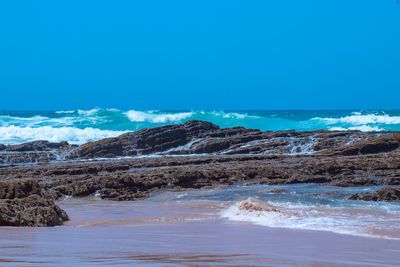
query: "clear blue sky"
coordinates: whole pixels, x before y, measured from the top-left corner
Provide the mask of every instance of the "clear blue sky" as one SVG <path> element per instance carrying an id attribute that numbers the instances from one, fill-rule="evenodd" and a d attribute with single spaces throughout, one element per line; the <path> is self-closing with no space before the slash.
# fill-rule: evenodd
<path id="1" fill-rule="evenodd" d="M 344 0 L 324 1 L 320 0 L 238 1 L 166 1 L 71 0 L 65 1 L 0 1 L 0 110 L 37 110 L 112 107 L 124 109 L 318 109 L 379 108 L 400 109 L 400 6 L 395 0 Z"/>

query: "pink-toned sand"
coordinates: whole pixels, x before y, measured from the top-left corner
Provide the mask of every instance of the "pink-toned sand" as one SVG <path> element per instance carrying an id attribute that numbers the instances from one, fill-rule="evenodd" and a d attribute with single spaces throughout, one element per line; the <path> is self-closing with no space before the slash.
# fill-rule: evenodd
<path id="1" fill-rule="evenodd" d="M 0 228 L 0 266 L 19 266 L 23 265 L 42 266 L 70 266 L 135 264 L 142 263 L 149 265 L 172 266 L 176 265 L 193 266 L 206 265 L 251 266 L 400 266 L 400 241 L 358 237 L 318 231 L 293 230 L 278 228 L 271 228 L 239 222 L 231 222 L 219 217 L 216 212 L 223 204 L 201 201 L 193 202 L 189 201 L 157 205 L 153 202 L 115 202 L 81 199 L 60 204 L 72 218 L 65 226 L 50 228 L 22 228 L 4 227 Z"/>

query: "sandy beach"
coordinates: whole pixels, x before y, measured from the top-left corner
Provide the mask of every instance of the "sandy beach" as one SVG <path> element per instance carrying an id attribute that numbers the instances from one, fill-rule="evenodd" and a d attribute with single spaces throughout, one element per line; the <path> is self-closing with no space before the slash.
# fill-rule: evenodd
<path id="1" fill-rule="evenodd" d="M 100 200 L 93 197 L 62 200 L 59 204 L 70 215 L 70 221 L 62 227 L 26 228 L 0 227 L 0 265 L 15 266 L 75 266 L 98 265 L 142 264 L 154 266 L 213 266 L 217 265 L 226 266 L 399 266 L 400 240 L 391 240 L 375 238 L 366 238 L 320 231 L 297 230 L 265 227 L 243 222 L 234 222 L 221 218 L 218 214 L 225 204 L 209 201 L 187 201 L 170 203 L 160 200 L 169 197 L 165 195 L 148 200 L 132 202 L 117 202 Z"/>

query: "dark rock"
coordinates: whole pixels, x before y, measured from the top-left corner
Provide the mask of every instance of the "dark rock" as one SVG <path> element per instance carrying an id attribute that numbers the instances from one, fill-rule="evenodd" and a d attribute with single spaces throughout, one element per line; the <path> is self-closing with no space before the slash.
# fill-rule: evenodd
<path id="1" fill-rule="evenodd" d="M 337 180 L 331 183 L 332 186 L 347 187 L 367 186 L 372 186 L 379 185 L 379 181 L 375 179 L 368 178 L 358 179 L 360 178 L 352 179 L 347 179 L 349 178 L 345 179 Z"/>
<path id="2" fill-rule="evenodd" d="M 17 151 L 21 152 L 24 151 L 48 151 L 53 149 L 57 149 L 65 146 L 69 146 L 67 142 L 52 143 L 48 141 L 42 140 L 38 140 L 40 141 L 34 141 L 17 145 L 8 145 L 6 149 L 8 151 Z"/>
<path id="3" fill-rule="evenodd" d="M 0 144 L 0 151 L 2 151 L 6 149 L 6 146 L 2 144 Z"/>
<path id="4" fill-rule="evenodd" d="M 127 133 L 117 137 L 88 143 L 79 147 L 63 146 L 54 151 L 30 152 L 0 152 L 0 163 L 11 162 L 48 161 L 56 157 L 64 159 L 125 156 L 156 153 L 162 153 L 166 157 L 124 158 L 104 161 L 97 160 L 58 162 L 24 165 L 0 165 L 0 220 L 2 225 L 34 225 L 39 226 L 60 224 L 67 218 L 64 212 L 55 205 L 53 201 L 66 195 L 75 196 L 86 196 L 98 193 L 102 199 L 119 200 L 136 200 L 161 190 L 183 190 L 187 188 L 206 188 L 236 184 L 268 184 L 272 185 L 302 183 L 319 183 L 340 186 L 400 185 L 400 154 L 398 133 L 382 133 L 378 137 L 375 133 L 323 131 L 294 131 L 262 132 L 258 130 L 239 127 L 221 129 L 208 122 L 190 121 L 184 124 L 164 126 Z M 388 189 L 376 196 L 369 194 L 353 196 L 352 199 L 386 199 L 395 200 L 400 189 Z M 202 156 L 171 157 L 170 154 L 200 154 L 210 153 Z M 51 148 L 48 143 L 41 147 L 40 142 L 27 146 L 44 149 Z M 38 214 L 35 218 L 32 214 Z"/>
<path id="5" fill-rule="evenodd" d="M 41 189 L 39 185 L 37 180 L 31 179 L 16 179 L 14 180 L 0 181 L 0 199 L 6 199 L 23 198 L 33 194 L 41 195 Z"/>
<path id="6" fill-rule="evenodd" d="M 400 202 L 400 188 L 388 187 L 386 187 L 381 189 L 374 192 L 370 192 L 360 193 L 355 194 L 348 198 L 351 200 L 355 200 L 374 201 L 389 201 Z"/>
<path id="7" fill-rule="evenodd" d="M 56 206 L 52 200 L 45 199 L 37 195 L 31 195 L 25 198 L 5 199 L 0 199 L 0 226 L 53 226 L 62 225 L 64 221 L 68 220 L 68 217 L 65 211 Z"/>
<path id="8" fill-rule="evenodd" d="M 68 216 L 64 211 L 54 204 L 53 200 L 42 198 L 43 193 L 40 186 L 36 180 L 32 179 L 17 179 L 15 180 L 6 180 L 0 182 L 0 226 L 52 226 L 61 225 L 64 221 L 68 220 Z"/>
<path id="9" fill-rule="evenodd" d="M 400 137 L 399 133 L 394 135 L 384 135 L 377 137 L 370 137 L 364 140 L 358 141 L 350 145 L 346 146 L 336 149 L 335 154 L 347 156 L 351 155 L 366 154 L 373 154 L 392 151 L 398 148 L 400 143 Z"/>
<path id="10" fill-rule="evenodd" d="M 205 133 L 217 130 L 220 128 L 212 123 L 201 121 L 189 121 L 180 125 L 169 125 L 160 127 L 143 129 L 135 132 L 130 132 L 114 138 L 109 138 L 94 142 L 87 143 L 81 146 L 77 151 L 78 155 L 83 158 L 98 157 L 131 156 L 141 154 L 147 154 L 164 151 L 187 143 L 194 138 L 199 137 Z"/>

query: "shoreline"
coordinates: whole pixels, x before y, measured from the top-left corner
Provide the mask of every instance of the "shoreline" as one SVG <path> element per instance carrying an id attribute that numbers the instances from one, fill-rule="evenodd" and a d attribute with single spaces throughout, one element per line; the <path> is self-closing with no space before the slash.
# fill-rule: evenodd
<path id="1" fill-rule="evenodd" d="M 56 227 L 32 228 L 0 227 L 0 233 L 3 238 L 0 240 L 1 262 L 11 266 L 23 264 L 32 265 L 39 264 L 43 266 L 67 265 L 140 264 L 138 263 L 162 266 L 167 264 L 192 265 L 213 265 L 218 264 L 234 266 L 250 265 L 255 266 L 273 265 L 278 266 L 294 265 L 299 266 L 321 265 L 340 266 L 395 266 L 399 264 L 400 240 L 392 240 L 368 237 L 361 237 L 322 231 L 265 227 L 243 222 L 237 222 L 220 219 L 176 221 L 141 222 L 137 220 L 120 221 L 103 224 L 81 225 L 82 205 L 62 205 L 71 215 L 70 225 Z M 166 216 L 176 216 L 176 207 L 166 210 L 141 199 L 140 218 L 145 218 L 147 213 L 158 216 L 162 213 Z M 101 205 L 86 210 L 95 222 L 102 221 L 103 215 L 109 212 L 107 207 Z M 127 204 L 123 207 L 117 205 L 116 213 L 111 216 L 116 217 L 121 213 L 129 217 L 130 212 L 139 210 Z M 63 245 L 63 250 L 61 256 L 59 244 L 61 238 Z M 117 203 L 105 201 L 111 204 L 113 210 Z M 178 208 L 185 211 L 190 205 Z M 154 210 L 146 210 L 151 206 Z"/>
<path id="2" fill-rule="evenodd" d="M 59 153 L 64 153 L 71 162 L 45 162 L 35 165 L 8 165 L 0 168 L 0 225 L 31 226 L 50 226 L 59 225 L 68 220 L 68 215 L 53 202 L 66 196 L 85 196 L 97 194 L 103 199 L 112 200 L 134 200 L 146 198 L 150 193 L 168 190 L 210 188 L 238 184 L 258 184 L 279 185 L 313 183 L 344 187 L 371 186 L 384 186 L 379 191 L 357 193 L 347 197 L 353 200 L 400 201 L 400 134 L 396 132 L 382 133 L 311 131 L 289 131 L 267 132 L 239 127 L 222 129 L 208 122 L 198 121 L 189 121 L 184 124 L 170 125 L 127 133 L 117 137 L 84 144 L 80 146 L 69 146 L 66 142 L 54 143 L 40 141 L 2 148 L 22 157 L 32 158 L 28 152 L 32 150 L 39 155 L 49 155 L 49 149 L 56 148 Z M 99 157 L 108 158 L 108 160 L 95 160 Z M 152 157 L 155 153 L 161 157 Z"/>

